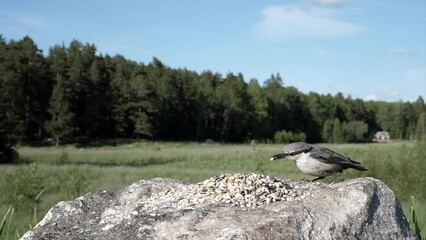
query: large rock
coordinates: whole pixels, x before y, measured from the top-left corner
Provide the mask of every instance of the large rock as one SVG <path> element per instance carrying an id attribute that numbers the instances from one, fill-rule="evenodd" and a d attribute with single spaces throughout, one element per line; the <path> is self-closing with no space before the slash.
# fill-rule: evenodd
<path id="1" fill-rule="evenodd" d="M 191 184 L 160 178 L 138 182 L 117 192 L 107 191 L 89 193 L 72 201 L 61 202 L 54 206 L 37 226 L 25 234 L 21 239 L 387 239 L 416 239 L 415 235 L 410 231 L 400 205 L 392 191 L 381 181 L 371 178 L 359 178 L 332 184 L 328 184 L 282 180 L 273 177 L 256 174 L 229 174 L 214 177 L 198 184 Z"/>

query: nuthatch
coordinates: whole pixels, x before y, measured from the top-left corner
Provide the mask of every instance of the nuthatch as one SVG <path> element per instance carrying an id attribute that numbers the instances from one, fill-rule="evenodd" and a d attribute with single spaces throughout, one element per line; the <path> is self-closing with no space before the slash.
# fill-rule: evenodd
<path id="1" fill-rule="evenodd" d="M 283 158 L 286 158 L 295 161 L 298 168 L 303 172 L 309 175 L 316 176 L 315 181 L 326 177 L 349 168 L 352 168 L 361 171 L 365 171 L 368 169 L 361 165 L 361 163 L 350 159 L 350 158 L 324 147 L 303 142 L 295 142 L 284 146 L 283 150 L 270 158 L 271 161 Z"/>

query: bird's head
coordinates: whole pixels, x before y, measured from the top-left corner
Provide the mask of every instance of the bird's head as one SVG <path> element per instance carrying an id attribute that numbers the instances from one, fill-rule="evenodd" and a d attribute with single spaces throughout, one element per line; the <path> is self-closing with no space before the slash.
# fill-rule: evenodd
<path id="1" fill-rule="evenodd" d="M 272 161 L 282 159 L 297 160 L 300 156 L 301 158 L 302 153 L 298 153 L 292 154 L 294 153 L 288 153 L 282 152 L 280 153 L 279 153 L 275 155 L 271 156 L 270 160 Z"/>
<path id="2" fill-rule="evenodd" d="M 270 160 L 272 161 L 285 158 L 288 159 L 292 160 L 296 160 L 300 158 L 303 154 L 308 152 L 312 149 L 312 145 L 302 142 L 294 142 L 284 146 L 283 150 L 279 153 L 275 155 L 271 156 Z"/>

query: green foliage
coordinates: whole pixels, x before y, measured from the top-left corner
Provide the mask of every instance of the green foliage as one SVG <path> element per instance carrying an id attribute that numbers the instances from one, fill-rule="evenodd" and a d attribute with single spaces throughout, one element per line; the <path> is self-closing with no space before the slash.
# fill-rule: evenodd
<path id="1" fill-rule="evenodd" d="M 343 143 L 347 142 L 346 137 L 346 129 L 343 122 L 342 124 L 338 118 L 335 118 L 333 124 L 333 129 L 332 133 L 333 143 Z"/>
<path id="2" fill-rule="evenodd" d="M 362 121 L 358 121 L 342 122 L 337 118 L 333 119 L 335 120 L 327 119 L 324 124 L 322 131 L 322 136 L 325 141 L 331 143 L 336 143 L 357 142 L 367 142 L 366 134 L 368 133 L 368 125 Z"/>
<path id="3" fill-rule="evenodd" d="M 68 99 L 66 95 L 67 90 L 64 86 L 64 81 L 61 76 L 58 76 L 57 81 L 54 87 L 50 102 L 50 106 L 49 111 L 52 117 L 50 121 L 46 122 L 46 129 L 49 134 L 54 138 L 56 147 L 60 145 L 61 140 L 72 137 L 73 132 L 73 128 L 72 123 L 74 115 L 70 110 Z"/>
<path id="4" fill-rule="evenodd" d="M 64 164 L 69 163 L 68 152 L 68 150 L 64 147 L 62 147 L 62 151 L 60 156 L 59 158 L 59 162 L 60 164 Z"/>
<path id="5" fill-rule="evenodd" d="M 43 178 L 39 175 L 38 168 L 36 164 L 32 164 L 27 168 L 20 168 L 15 176 L 9 176 L 9 184 L 5 185 L 3 191 L 9 193 L 9 198 L 5 200 L 11 203 L 13 202 L 17 208 L 23 208 L 33 210 L 39 202 L 40 197 L 45 190 L 45 184 Z"/>
<path id="6" fill-rule="evenodd" d="M 12 224 L 13 218 L 15 207 L 14 209 L 13 205 L 10 205 L 7 210 L 3 217 L 2 221 L 0 223 L 0 239 L 3 239 L 3 237 L 10 237 L 11 235 L 10 226 L 11 222 Z"/>
<path id="7" fill-rule="evenodd" d="M 43 56 L 31 38 L 27 36 L 19 41 L 11 41 L 2 47 L 0 53 L 2 61 L 0 68 L 0 95 L 5 118 L 13 138 L 17 139 L 24 142 L 39 140 L 43 139 L 43 131 L 38 128 L 46 120 L 47 116 L 45 107 L 48 103 L 51 92 L 51 84 L 48 77 L 48 66 Z"/>
<path id="8" fill-rule="evenodd" d="M 334 142 L 333 136 L 334 122 L 333 120 L 329 119 L 328 119 L 324 122 L 322 132 L 322 139 L 326 142 L 330 143 Z"/>
<path id="9" fill-rule="evenodd" d="M 268 109 L 269 105 L 268 100 L 264 91 L 259 84 L 257 80 L 253 79 L 249 82 L 247 90 L 250 100 L 250 105 L 254 108 L 250 111 L 251 113 L 251 125 L 249 126 L 250 130 L 250 134 L 259 138 L 268 138 L 268 129 L 262 128 L 257 127 L 263 125 L 266 120 L 267 122 L 268 116 Z"/>
<path id="10" fill-rule="evenodd" d="M 409 221 L 410 229 L 417 235 L 419 239 L 424 239 L 426 238 L 422 238 L 421 233 L 421 228 L 420 228 L 416 212 L 415 207 L 414 196 L 411 196 L 410 203 L 410 212 Z"/>
<path id="11" fill-rule="evenodd" d="M 286 143 L 297 142 L 302 141 L 302 142 L 306 141 L 306 137 L 305 133 L 294 133 L 290 131 L 282 130 L 281 131 L 277 131 L 274 136 L 274 142 L 277 143 Z"/>
<path id="12" fill-rule="evenodd" d="M 414 102 L 366 102 L 338 93 L 334 96 L 314 93 L 305 94 L 290 86 L 286 86 L 279 73 L 273 74 L 260 85 L 258 79 L 251 79 L 248 84 L 243 74 L 229 72 L 224 76 L 207 70 L 201 73 L 185 69 L 171 68 L 154 57 L 150 63 L 137 63 L 119 55 L 113 56 L 98 54 L 96 46 L 74 40 L 67 46 L 57 44 L 51 48 L 47 57 L 43 56 L 31 37 L 25 37 L 19 41 L 0 39 L 0 162 L 13 161 L 12 150 L 16 144 L 37 144 L 52 143 L 57 146 L 70 143 L 82 143 L 95 139 L 122 138 L 165 140 L 204 141 L 208 139 L 221 142 L 246 142 L 250 139 L 258 139 L 264 142 L 274 138 L 276 133 L 284 130 L 294 133 L 304 133 L 307 142 L 333 142 L 337 143 L 369 141 L 377 130 L 390 131 L 392 139 L 420 139 L 424 132 L 426 105 L 421 96 Z M 302 136 L 285 136 L 284 142 L 294 138 L 303 140 Z"/>
<path id="13" fill-rule="evenodd" d="M 416 134 L 417 140 L 421 141 L 426 135 L 426 112 L 421 112 L 419 117 L 417 121 Z"/>
<path id="14" fill-rule="evenodd" d="M 13 150 L 13 146 L 16 142 L 16 137 L 13 130 L 16 123 L 7 118 L 8 106 L 6 99 L 7 98 L 5 90 L 6 88 L 6 81 L 0 74 L 0 163 L 9 163 L 14 161 L 17 155 L 15 151 Z M 0 73 L 4 74 L 7 70 L 7 66 L 5 66 L 6 58 L 6 44 L 4 40 L 0 34 Z"/>
<path id="15" fill-rule="evenodd" d="M 0 139 L 0 164 L 3 163 L 11 163 L 17 161 L 19 158 L 19 154 L 13 149 L 11 145 L 6 142 L 2 141 L 2 139 Z"/>
<path id="16" fill-rule="evenodd" d="M 260 173 L 264 173 L 265 171 L 265 162 L 262 158 L 265 154 L 262 149 L 258 147 L 259 144 L 257 140 L 253 140 L 250 142 L 253 152 L 251 157 L 256 164 L 254 171 Z"/>
<path id="17" fill-rule="evenodd" d="M 361 121 L 351 121 L 346 124 L 347 137 L 347 141 L 350 142 L 362 142 L 366 141 L 366 137 L 365 136 L 368 132 L 368 126 L 365 122 Z"/>
<path id="18" fill-rule="evenodd" d="M 79 196 L 85 192 L 87 187 L 87 178 L 83 172 L 78 170 L 77 168 L 72 168 L 69 172 L 67 178 L 63 180 L 63 185 L 60 187 L 63 189 L 66 198 L 72 198 L 76 196 Z"/>
<path id="19" fill-rule="evenodd" d="M 29 228 L 39 222 L 51 206 L 59 200 L 73 199 L 87 191 L 87 173 L 78 168 L 52 169 L 46 171 L 46 167 L 40 167 L 34 164 L 27 166 L 13 166 L 14 171 L 1 171 L 5 174 L 0 175 L 0 190 L 2 194 L 0 196 L 0 212 L 3 219 L 0 223 L 0 239 L 19 239 Z M 52 198 L 52 195 L 61 195 L 58 197 Z"/>

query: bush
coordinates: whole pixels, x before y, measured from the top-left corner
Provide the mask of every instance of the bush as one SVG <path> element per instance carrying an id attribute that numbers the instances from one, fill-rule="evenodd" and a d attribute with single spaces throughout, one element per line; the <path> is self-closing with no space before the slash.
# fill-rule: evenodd
<path id="1" fill-rule="evenodd" d="M 358 121 L 342 122 L 337 118 L 333 119 L 327 119 L 324 123 L 322 131 L 322 137 L 323 141 L 330 143 L 338 143 L 359 142 L 366 142 L 366 135 L 368 131 L 368 124 L 362 121 Z"/>
<path id="2" fill-rule="evenodd" d="M 365 122 L 361 121 L 352 121 L 345 124 L 346 130 L 347 137 L 346 135 L 348 142 L 363 142 L 366 140 L 365 135 L 367 134 L 368 130 L 368 126 Z"/>
<path id="3" fill-rule="evenodd" d="M 290 131 L 282 130 L 281 131 L 277 131 L 274 135 L 274 142 L 277 143 L 288 143 L 302 141 L 302 142 L 306 141 L 306 134 L 304 133 L 294 133 Z"/>
<path id="4" fill-rule="evenodd" d="M 5 199 L 7 203 L 15 202 L 18 208 L 33 209 L 38 203 L 39 198 L 45 189 L 45 182 L 43 178 L 39 173 L 38 168 L 36 164 L 32 164 L 27 167 L 20 168 L 15 175 L 11 175 L 7 176 L 8 180 L 8 184 L 2 187 L 2 191 L 7 192 L 9 197 Z"/>
<path id="5" fill-rule="evenodd" d="M 0 164 L 3 163 L 11 163 L 17 160 L 18 160 L 19 156 L 17 152 L 10 146 L 8 146 L 0 145 Z M 1 142 L 0 144 L 2 144 Z"/>
<path id="6" fill-rule="evenodd" d="M 7 109 L 3 103 L 3 100 L 1 96 L 1 90 L 0 93 L 0 164 L 5 163 L 9 163 L 13 162 L 17 160 L 19 156 L 17 152 L 13 148 L 17 142 L 17 137 L 15 133 L 15 124 L 12 123 L 15 122 L 11 120 L 7 117 L 5 109 Z M 0 82 L 0 91 L 1 89 L 1 80 Z"/>

